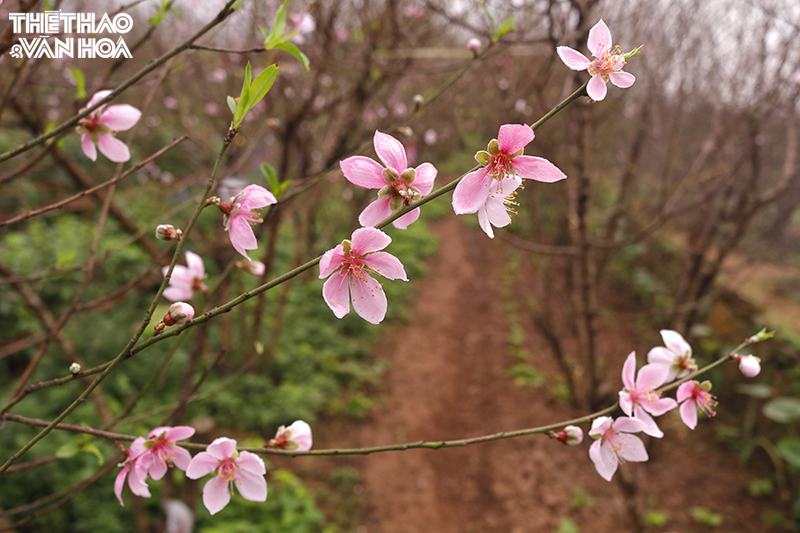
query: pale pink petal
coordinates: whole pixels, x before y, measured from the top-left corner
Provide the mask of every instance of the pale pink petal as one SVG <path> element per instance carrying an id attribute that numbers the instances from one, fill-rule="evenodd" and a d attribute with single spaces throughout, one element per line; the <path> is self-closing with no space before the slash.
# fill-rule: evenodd
<path id="1" fill-rule="evenodd" d="M 397 257 L 387 252 L 377 252 L 367 256 L 363 263 L 380 275 L 390 280 L 399 279 L 404 281 L 408 281 L 403 265 Z"/>
<path id="2" fill-rule="evenodd" d="M 631 392 L 635 390 L 635 369 L 636 367 L 635 352 L 631 352 L 624 363 L 621 376 L 624 387 Z"/>
<path id="3" fill-rule="evenodd" d="M 392 215 L 390 204 L 390 199 L 381 199 L 379 198 L 368 205 L 359 216 L 358 221 L 364 227 L 374 227 L 385 219 Z"/>
<path id="4" fill-rule="evenodd" d="M 654 416 L 660 416 L 673 409 L 678 405 L 674 399 L 670 398 L 660 398 L 650 401 L 642 403 L 644 409 Z"/>
<path id="5" fill-rule="evenodd" d="M 686 426 L 693 430 L 696 428 L 697 422 L 697 412 L 696 403 L 690 400 L 689 401 L 685 401 L 681 404 L 679 409 L 680 415 L 682 420 Z"/>
<path id="6" fill-rule="evenodd" d="M 601 101 L 605 98 L 607 91 L 606 83 L 600 74 L 597 74 L 592 77 L 589 82 L 587 88 L 587 93 L 590 98 L 595 101 Z"/>
<path id="7" fill-rule="evenodd" d="M 240 468 L 248 472 L 262 476 L 266 474 L 266 470 L 264 462 L 261 458 L 256 455 L 246 451 L 242 451 L 239 457 L 236 461 L 236 465 Z"/>
<path id="8" fill-rule="evenodd" d="M 207 448 L 207 452 L 219 460 L 223 460 L 231 457 L 236 450 L 237 441 L 226 437 L 222 437 L 214 440 Z"/>
<path id="9" fill-rule="evenodd" d="M 242 497 L 250 501 L 263 502 L 267 500 L 267 484 L 263 474 L 261 475 L 255 474 L 245 470 L 240 470 L 235 474 L 236 486 Z"/>
<path id="10" fill-rule="evenodd" d="M 203 260 L 199 255 L 190 251 L 186 251 L 186 262 L 188 267 L 189 283 L 193 283 L 194 278 L 202 279 L 205 276 Z M 182 440 L 189 437 L 185 437 L 177 440 Z M 188 428 L 192 430 L 192 434 L 194 433 L 193 428 Z M 168 440 L 174 440 L 173 438 Z"/>
<path id="11" fill-rule="evenodd" d="M 568 177 L 562 171 L 548 160 L 540 157 L 522 155 L 513 158 L 512 163 L 515 172 L 522 178 L 534 180 L 547 183 L 551 183 L 559 181 Z"/>
<path id="12" fill-rule="evenodd" d="M 504 227 L 510 224 L 512 221 L 505 204 L 502 198 L 489 198 L 485 206 L 489 222 L 496 227 Z"/>
<path id="13" fill-rule="evenodd" d="M 187 469 L 192 460 L 192 456 L 188 451 L 181 447 L 177 446 L 172 446 L 172 461 L 174 466 L 183 471 Z"/>
<path id="14" fill-rule="evenodd" d="M 112 131 L 125 131 L 131 128 L 137 123 L 141 116 L 141 111 L 130 105 L 124 104 L 105 107 L 98 122 L 106 126 Z"/>
<path id="15" fill-rule="evenodd" d="M 392 224 L 395 228 L 399 229 L 404 230 L 419 218 L 421 212 L 420 208 L 415 208 L 393 221 Z"/>
<path id="16" fill-rule="evenodd" d="M 130 160 L 130 152 L 127 145 L 112 135 L 108 134 L 100 134 L 98 137 L 98 147 L 100 152 L 113 162 L 121 163 Z"/>
<path id="17" fill-rule="evenodd" d="M 198 479 L 214 471 L 219 466 L 221 458 L 216 457 L 210 453 L 206 452 L 200 452 L 194 456 L 185 471 L 187 477 L 191 479 Z"/>
<path id="18" fill-rule="evenodd" d="M 112 92 L 111 90 L 103 90 L 95 93 L 94 94 L 89 101 L 86 106 L 86 108 L 91 107 L 104 98 Z"/>
<path id="19" fill-rule="evenodd" d="M 656 438 L 662 438 L 664 434 L 660 429 L 655 421 L 642 407 L 643 406 L 637 404 L 634 408 L 634 417 L 643 423 L 643 427 L 642 432 Z"/>
<path id="20" fill-rule="evenodd" d="M 384 319 L 388 306 L 386 296 L 380 283 L 372 277 L 366 276 L 364 280 L 353 279 L 350 285 L 350 291 L 351 299 L 355 312 L 365 320 L 373 324 L 378 324 Z"/>
<path id="21" fill-rule="evenodd" d="M 663 384 L 669 372 L 669 369 L 663 365 L 655 364 L 649 364 L 644 366 L 639 370 L 636 381 L 636 388 L 641 391 L 646 390 L 648 391 L 653 390 Z"/>
<path id="22" fill-rule="evenodd" d="M 681 334 L 676 331 L 670 330 L 661 330 L 660 333 L 666 347 L 674 354 L 678 356 L 691 355 L 692 353 L 692 349 L 688 342 L 683 338 Z"/>
<path id="23" fill-rule="evenodd" d="M 398 173 L 402 173 L 408 167 L 405 149 L 401 143 L 396 139 L 388 134 L 384 134 L 376 130 L 374 137 L 374 145 L 376 153 L 385 166 L 394 168 Z"/>
<path id="24" fill-rule="evenodd" d="M 352 234 L 351 245 L 351 250 L 354 255 L 362 255 L 381 250 L 390 244 L 392 240 L 387 234 L 377 229 L 369 227 L 356 229 Z"/>
<path id="25" fill-rule="evenodd" d="M 434 184 L 438 171 L 431 163 L 426 163 L 419 165 L 416 169 L 416 175 L 415 179 L 411 185 L 417 188 L 420 192 L 421 196 L 426 196 L 432 192 Z"/>
<path id="26" fill-rule="evenodd" d="M 383 167 L 375 161 L 369 158 L 362 156 L 353 156 L 339 162 L 340 167 L 346 179 L 356 185 L 370 189 L 379 189 L 388 184 L 382 177 Z"/>
<path id="27" fill-rule="evenodd" d="M 240 201 L 241 211 L 247 212 L 265 207 L 276 203 L 277 201 L 274 195 L 265 188 L 254 184 L 250 184 L 241 191 L 242 197 Z"/>
<path id="28" fill-rule="evenodd" d="M 144 444 L 147 440 L 143 437 L 137 437 L 132 443 L 128 451 L 128 457 L 132 460 L 142 455 L 148 451 Z"/>
<path id="29" fill-rule="evenodd" d="M 349 284 L 349 275 L 342 275 L 342 273 L 335 273 L 323 284 L 323 298 L 326 303 L 331 309 L 336 317 L 341 319 L 350 311 Z"/>
<path id="30" fill-rule="evenodd" d="M 313 443 L 312 432 L 309 424 L 302 420 L 298 420 L 293 423 L 286 429 L 291 429 L 293 432 L 292 440 L 299 446 L 295 449 L 298 451 L 309 451 Z"/>
<path id="31" fill-rule="evenodd" d="M 557 49 L 557 54 L 568 68 L 577 71 L 582 71 L 587 69 L 591 65 L 591 61 L 578 51 L 566 46 L 559 46 Z"/>
<path id="32" fill-rule="evenodd" d="M 500 126 L 498 137 L 498 142 L 499 148 L 502 153 L 511 155 L 522 149 L 533 140 L 535 135 L 533 129 L 529 126 L 525 124 L 508 124 Z"/>
<path id="33" fill-rule="evenodd" d="M 494 238 L 494 234 L 493 229 L 490 223 L 487 210 L 486 205 L 485 205 L 479 209 L 478 214 L 479 224 L 481 228 L 490 238 Z"/>
<path id="34" fill-rule="evenodd" d="M 213 476 L 205 485 L 203 491 L 203 502 L 212 516 L 224 508 L 230 502 L 231 496 L 228 486 L 229 482 L 224 481 L 218 476 Z"/>
<path id="35" fill-rule="evenodd" d="M 150 497 L 151 495 L 148 487 L 145 481 L 146 478 L 146 474 L 138 471 L 138 469 L 134 465 L 130 471 L 127 478 L 129 489 L 130 487 L 132 493 L 141 497 Z"/>
<path id="36" fill-rule="evenodd" d="M 618 461 L 617 457 L 601 440 L 597 440 L 591 445 L 589 453 L 591 459 L 599 475 L 610 482 L 618 466 Z"/>
<path id="37" fill-rule="evenodd" d="M 619 446 L 617 453 L 620 458 L 626 461 L 633 462 L 643 462 L 648 460 L 648 455 L 641 439 L 635 436 L 627 434 L 619 434 L 616 439 Z"/>
<path id="38" fill-rule="evenodd" d="M 454 211 L 456 215 L 476 213 L 485 204 L 490 192 L 490 186 L 493 178 L 487 175 L 485 169 L 482 168 L 466 175 L 457 185 L 453 193 L 452 204 Z"/>
<path id="39" fill-rule="evenodd" d="M 114 488 L 114 492 L 119 501 L 121 506 L 125 506 L 122 497 L 122 493 L 127 475 L 131 468 L 130 462 L 124 466 L 115 479 Z"/>
<path id="40" fill-rule="evenodd" d="M 643 431 L 644 425 L 641 421 L 634 418 L 626 417 L 620 417 L 613 422 L 613 429 L 618 432 L 633 433 Z"/>
<path id="41" fill-rule="evenodd" d="M 609 80 L 616 86 L 622 88 L 627 88 L 633 85 L 635 81 L 635 77 L 631 74 L 626 72 L 613 72 L 608 74 Z"/>
<path id="42" fill-rule="evenodd" d="M 588 49 L 592 52 L 595 57 L 600 57 L 612 46 L 612 39 L 610 31 L 604 21 L 600 19 L 597 24 L 590 29 L 587 43 Z"/>
<path id="43" fill-rule="evenodd" d="M 337 268 L 339 268 L 344 260 L 343 246 L 340 244 L 333 249 L 329 250 L 323 254 L 319 264 L 320 268 L 320 273 L 319 278 L 322 279 L 326 278 L 332 274 Z"/>
<path id="44" fill-rule="evenodd" d="M 620 407 L 624 413 L 628 416 L 632 416 L 633 403 L 632 405 L 630 394 L 624 391 L 619 391 L 619 403 Z"/>
<path id="45" fill-rule="evenodd" d="M 93 161 L 96 161 L 97 157 L 97 152 L 95 144 L 91 141 L 91 135 L 88 133 L 86 133 L 81 136 L 81 147 L 83 152 L 87 157 Z"/>
<path id="46" fill-rule="evenodd" d="M 679 386 L 677 390 L 676 396 L 678 403 L 683 402 L 692 397 L 692 393 L 693 393 L 697 383 L 696 381 L 687 381 Z"/>
<path id="47" fill-rule="evenodd" d="M 162 459 L 156 456 L 151 463 L 148 472 L 153 480 L 159 480 L 163 478 L 166 473 L 168 469 L 166 462 Z"/>
<path id="48" fill-rule="evenodd" d="M 229 235 L 232 244 L 235 250 L 249 260 L 250 259 L 245 250 L 257 249 L 258 246 L 256 237 L 251 227 L 245 219 L 241 217 L 233 217 L 230 224 Z"/>
<path id="49" fill-rule="evenodd" d="M 163 296 L 167 299 L 173 302 L 185 301 L 191 299 L 193 292 L 190 288 L 183 287 L 179 286 L 168 286 L 163 293 Z"/>
<path id="50" fill-rule="evenodd" d="M 676 354 L 664 347 L 653 347 L 648 353 L 647 358 L 649 363 L 663 365 L 669 367 L 675 364 Z"/>
<path id="51" fill-rule="evenodd" d="M 611 427 L 614 422 L 611 417 L 603 416 L 593 420 L 591 430 L 590 428 L 589 435 L 594 436 L 602 435 L 611 428 Z"/>

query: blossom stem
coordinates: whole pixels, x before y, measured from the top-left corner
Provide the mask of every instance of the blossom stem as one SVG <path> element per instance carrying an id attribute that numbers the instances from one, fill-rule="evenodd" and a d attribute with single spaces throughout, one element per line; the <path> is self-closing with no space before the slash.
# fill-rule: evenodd
<path id="1" fill-rule="evenodd" d="M 563 109 L 568 105 L 581 96 L 586 95 L 586 90 L 589 82 L 586 82 L 574 92 L 537 121 L 531 124 L 530 126 L 534 131 Z"/>

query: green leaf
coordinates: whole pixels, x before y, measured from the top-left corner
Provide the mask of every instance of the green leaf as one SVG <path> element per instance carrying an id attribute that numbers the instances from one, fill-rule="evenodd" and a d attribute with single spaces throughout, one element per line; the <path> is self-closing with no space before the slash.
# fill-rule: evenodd
<path id="1" fill-rule="evenodd" d="M 561 521 L 557 530 L 556 533 L 579 533 L 579 529 L 576 523 L 569 518 L 565 517 Z"/>
<path id="2" fill-rule="evenodd" d="M 260 166 L 261 171 L 269 186 L 269 190 L 274 194 L 279 185 L 279 182 L 277 173 L 273 167 L 267 163 L 263 162 Z"/>
<path id="3" fill-rule="evenodd" d="M 286 8 L 290 0 L 285 0 L 281 6 L 278 9 L 275 16 L 273 26 L 273 35 L 280 37 L 285 33 L 286 19 Z"/>
<path id="4" fill-rule="evenodd" d="M 516 31 L 514 25 L 516 21 L 516 17 L 510 17 L 504 20 L 503 20 L 493 38 L 494 42 L 498 41 L 501 37 L 509 33 Z"/>
<path id="5" fill-rule="evenodd" d="M 697 523 L 711 527 L 719 527 L 723 521 L 723 517 L 720 515 L 702 507 L 697 506 L 689 508 L 689 513 L 691 516 Z"/>
<path id="6" fill-rule="evenodd" d="M 82 451 L 94 454 L 98 461 L 98 465 L 102 465 L 104 463 L 105 459 L 103 455 L 95 444 L 88 444 L 84 446 Z"/>
<path id="7" fill-rule="evenodd" d="M 80 442 L 77 440 L 73 440 L 69 442 L 64 444 L 58 448 L 55 455 L 60 459 L 67 459 L 72 457 L 76 455 L 80 452 Z"/>
<path id="8" fill-rule="evenodd" d="M 76 83 L 76 99 L 82 99 L 86 97 L 85 84 L 85 76 L 80 68 L 69 68 Z"/>
<path id="9" fill-rule="evenodd" d="M 796 437 L 786 437 L 777 442 L 776 447 L 779 455 L 788 463 L 794 467 L 800 469 L 800 438 Z"/>
<path id="10" fill-rule="evenodd" d="M 800 399 L 789 397 L 778 397 L 768 402 L 763 406 L 762 411 L 763 415 L 771 420 L 781 423 L 791 423 L 800 420 Z"/>
<path id="11" fill-rule="evenodd" d="M 248 103 L 249 101 L 249 94 L 252 77 L 251 76 L 251 68 L 249 60 L 246 66 L 243 84 L 236 110 L 234 114 L 233 123 L 234 127 L 238 127 L 242 122 L 246 113 L 249 109 Z"/>
<path id="12" fill-rule="evenodd" d="M 231 113 L 235 115 L 237 107 L 237 104 L 234 98 L 230 96 L 227 96 L 227 103 Z"/>
<path id="13" fill-rule="evenodd" d="M 666 526 L 669 522 L 669 516 L 662 512 L 649 510 L 644 513 L 644 520 L 647 525 L 661 527 Z"/>
<path id="14" fill-rule="evenodd" d="M 275 65 L 271 65 L 260 73 L 252 83 L 249 90 L 248 111 L 264 98 L 273 85 L 278 73 L 278 67 Z"/>
<path id="15" fill-rule="evenodd" d="M 163 0 L 158 12 L 153 16 L 148 19 L 151 26 L 157 26 L 163 19 L 167 13 L 169 9 L 170 2 L 167 0 Z"/>
<path id="16" fill-rule="evenodd" d="M 282 50 L 290 54 L 296 58 L 301 63 L 307 73 L 309 69 L 310 63 L 308 57 L 298 48 L 293 43 L 285 43 L 277 44 L 274 48 Z"/>

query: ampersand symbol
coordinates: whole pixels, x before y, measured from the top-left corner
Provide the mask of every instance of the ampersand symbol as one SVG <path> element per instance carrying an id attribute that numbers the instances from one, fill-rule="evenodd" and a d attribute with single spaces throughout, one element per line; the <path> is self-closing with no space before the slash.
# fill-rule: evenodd
<path id="1" fill-rule="evenodd" d="M 10 53 L 11 57 L 16 58 L 22 58 L 22 47 L 20 44 L 16 44 L 11 47 Z"/>

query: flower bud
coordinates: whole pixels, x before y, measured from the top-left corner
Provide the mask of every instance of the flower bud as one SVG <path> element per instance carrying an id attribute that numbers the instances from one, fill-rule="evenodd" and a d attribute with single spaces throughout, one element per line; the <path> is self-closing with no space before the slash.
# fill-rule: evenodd
<path id="1" fill-rule="evenodd" d="M 402 126 L 397 129 L 398 133 L 406 137 L 410 137 L 413 136 L 413 129 L 407 126 Z"/>
<path id="2" fill-rule="evenodd" d="M 745 355 L 737 354 L 733 357 L 739 362 L 739 368 L 743 375 L 749 378 L 754 377 L 760 373 L 760 359 L 752 355 Z"/>
<path id="3" fill-rule="evenodd" d="M 413 98 L 413 101 L 415 109 L 418 110 L 422 107 L 425 101 L 424 97 L 420 94 L 416 94 Z"/>
<path id="4" fill-rule="evenodd" d="M 280 448 L 288 450 L 303 451 L 308 451 L 312 446 L 312 434 L 310 426 L 302 420 L 298 420 L 288 427 L 280 426 L 274 439 L 270 440 L 267 446 L 269 448 Z"/>
<path id="5" fill-rule="evenodd" d="M 479 39 L 475 38 L 471 38 L 467 43 L 467 48 L 473 52 L 473 54 L 477 56 L 479 50 L 481 46 L 481 43 Z"/>
<path id="6" fill-rule="evenodd" d="M 180 239 L 182 235 L 182 231 L 173 227 L 172 225 L 166 224 L 161 225 L 157 226 L 155 234 L 157 239 L 167 241 L 171 240 Z"/>
<path id="7" fill-rule="evenodd" d="M 558 432 L 551 432 L 550 436 L 560 441 L 565 444 L 572 446 L 580 444 L 583 439 L 583 430 L 579 427 L 570 425 Z"/>
<path id="8" fill-rule="evenodd" d="M 70 366 L 69 369 L 72 374 L 77 374 L 81 372 L 81 365 L 77 363 L 73 362 Z"/>
<path id="9" fill-rule="evenodd" d="M 775 332 L 773 331 L 769 331 L 768 332 L 766 328 L 762 328 L 759 332 L 752 336 L 747 339 L 747 343 L 752 344 L 764 341 L 769 339 L 773 337 Z"/>
<path id="10" fill-rule="evenodd" d="M 260 276 L 264 274 L 265 270 L 265 266 L 263 262 L 259 261 L 251 261 L 246 265 L 246 270 L 250 273 L 256 276 Z"/>
<path id="11" fill-rule="evenodd" d="M 156 336 L 162 333 L 167 325 L 169 326 L 186 323 L 187 321 L 191 321 L 194 317 L 195 312 L 193 308 L 190 304 L 183 302 L 174 302 L 169 308 L 167 313 L 161 321 L 155 326 L 153 335 Z"/>

